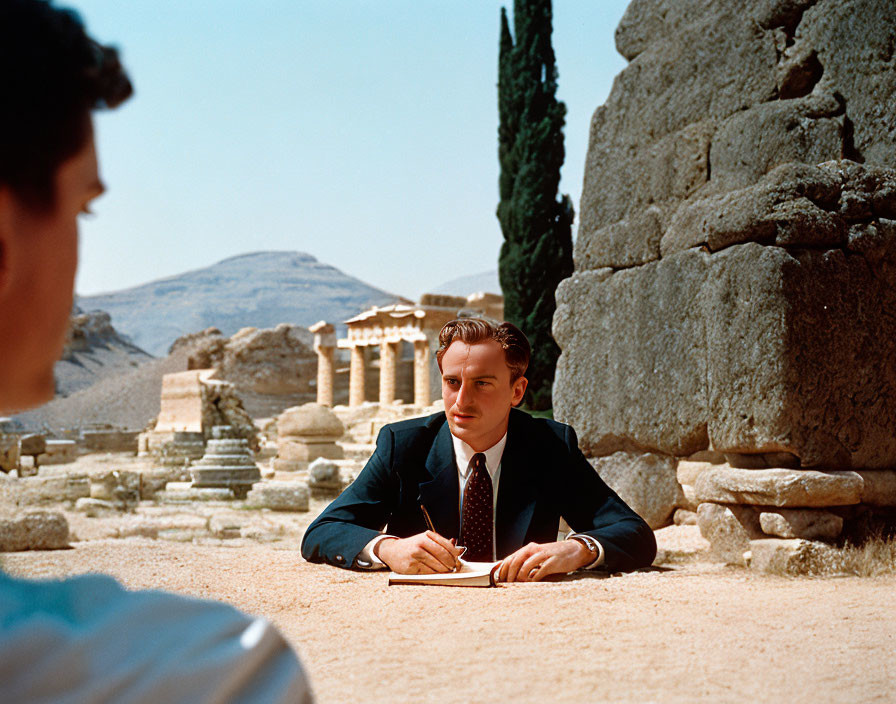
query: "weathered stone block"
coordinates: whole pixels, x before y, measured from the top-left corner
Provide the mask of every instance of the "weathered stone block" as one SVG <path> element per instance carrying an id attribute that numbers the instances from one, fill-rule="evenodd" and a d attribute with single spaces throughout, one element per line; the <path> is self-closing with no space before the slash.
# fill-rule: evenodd
<path id="1" fill-rule="evenodd" d="M 827 0 L 811 4 L 802 16 L 795 39 L 815 51 L 824 71 L 815 89 L 831 93 L 837 92 L 843 97 L 846 113 L 852 125 L 852 133 L 845 147 L 861 156 L 864 163 L 893 165 L 896 152 L 896 122 L 893 118 L 893 107 L 896 103 L 896 82 L 893 78 L 893 61 L 896 44 L 896 23 L 891 0 Z"/>
<path id="2" fill-rule="evenodd" d="M 18 518 L 6 519 L 0 519 L 0 551 L 7 552 L 30 550 L 44 550 L 66 548 L 69 543 L 69 526 L 65 517 L 60 513 L 44 511 L 33 511 Z"/>
<path id="3" fill-rule="evenodd" d="M 73 502 L 82 497 L 90 497 L 90 481 L 87 475 L 83 474 L 78 475 L 42 476 L 27 477 L 20 480 L 19 484 L 20 494 L 19 502 L 23 504 L 55 502 L 69 501 Z"/>
<path id="4" fill-rule="evenodd" d="M 247 506 L 255 508 L 267 508 L 279 511 L 309 511 L 310 489 L 302 483 L 289 481 L 263 481 L 255 484 L 247 496 Z"/>
<path id="5" fill-rule="evenodd" d="M 89 430 L 82 433 L 83 440 L 85 448 L 92 452 L 127 452 L 136 453 L 139 432 L 135 431 L 115 430 Z"/>
<path id="6" fill-rule="evenodd" d="M 344 434 L 344 427 L 342 423 L 333 411 L 326 407 L 315 403 L 309 403 L 301 406 L 286 409 L 278 418 L 277 424 L 278 436 L 281 440 L 286 437 L 291 436 L 302 438 L 320 437 L 320 441 L 331 440 L 337 440 Z"/>
<path id="7" fill-rule="evenodd" d="M 640 212 L 635 213 L 628 219 L 620 221 L 591 232 L 580 229 L 574 248 L 574 259 L 576 270 L 581 271 L 605 267 L 624 268 L 649 262 L 660 258 L 660 244 L 668 217 L 661 208 L 653 205 Z"/>
<path id="8" fill-rule="evenodd" d="M 709 157 L 713 183 L 716 189 L 725 190 L 737 189 L 754 184 L 764 175 L 776 167 L 791 162 L 800 162 L 812 165 L 840 158 L 842 153 L 843 105 L 832 95 L 812 95 L 805 98 L 771 101 L 734 114 L 720 125 L 713 138 Z"/>
<path id="9" fill-rule="evenodd" d="M 605 169 L 601 205 L 607 206 L 610 199 L 616 198 L 615 208 L 599 211 L 583 210 L 576 250 L 576 259 L 586 263 L 591 260 L 591 267 L 606 266 L 622 267 L 643 263 L 658 258 L 660 238 L 670 215 L 681 201 L 698 191 L 709 179 L 709 152 L 714 126 L 710 120 L 691 125 L 655 141 L 650 140 L 636 148 L 622 149 L 614 145 L 606 146 L 605 159 L 622 158 L 626 163 L 626 169 L 612 163 Z"/>
<path id="10" fill-rule="evenodd" d="M 716 558 L 729 564 L 746 565 L 745 553 L 750 550 L 750 540 L 763 536 L 759 523 L 758 514 L 752 507 L 735 505 L 724 506 L 713 503 L 701 503 L 697 510 L 697 524 L 703 537 L 710 542 L 713 554 Z"/>
<path id="11" fill-rule="evenodd" d="M 583 272 L 563 281 L 558 288 L 553 334 L 564 353 L 559 358 L 553 393 L 556 417 L 575 426 L 585 455 L 602 456 L 622 450 L 654 449 L 658 454 L 686 455 L 707 447 L 705 407 L 706 354 L 704 324 L 700 318 L 695 283 L 705 279 L 710 257 L 701 252 L 685 252 L 678 256 L 611 274 L 606 270 Z"/>
<path id="12" fill-rule="evenodd" d="M 628 6 L 615 32 L 615 45 L 618 52 L 630 61 L 651 46 L 665 41 L 670 34 L 678 32 L 701 8 L 702 0 L 633 0 Z"/>
<path id="13" fill-rule="evenodd" d="M 863 487 L 863 480 L 856 472 L 840 471 L 823 472 L 813 470 L 785 469 L 745 470 L 721 466 L 702 472 L 697 480 L 695 488 L 698 500 L 708 502 L 746 504 L 767 506 L 812 507 L 843 506 L 860 503 Z"/>
<path id="14" fill-rule="evenodd" d="M 235 494 L 228 488 L 194 488 L 191 482 L 168 482 L 164 491 L 157 492 L 155 499 L 160 502 L 177 503 L 197 501 L 233 501 Z"/>
<path id="15" fill-rule="evenodd" d="M 676 460 L 670 457 L 647 453 L 618 452 L 608 456 L 594 458 L 589 461 L 603 480 L 637 513 L 655 530 L 669 525 L 675 508 L 686 502 L 676 476 Z"/>
<path id="16" fill-rule="evenodd" d="M 835 169 L 791 163 L 787 163 L 774 169 L 755 184 L 736 190 L 688 201 L 675 212 L 661 241 L 660 248 L 663 256 L 704 244 L 712 251 L 749 241 L 783 245 L 839 246 L 846 241 L 846 226 L 837 209 L 843 185 Z"/>
<path id="17" fill-rule="evenodd" d="M 692 151 L 683 138 L 698 121 L 710 125 L 746 107 L 771 100 L 777 91 L 777 49 L 774 34 L 762 31 L 742 9 L 723 3 L 686 3 L 680 2 L 644 3 L 626 13 L 629 18 L 639 15 L 653 17 L 646 35 L 656 40 L 644 45 L 630 65 L 618 75 L 606 104 L 594 113 L 580 209 L 584 229 L 589 232 L 618 221 L 650 202 L 639 197 L 639 183 L 651 180 L 668 183 L 689 181 L 670 177 L 696 166 L 706 172 L 708 158 L 670 158 L 671 175 L 661 168 L 654 174 L 641 168 L 648 150 L 667 136 L 680 131 L 682 136 L 675 139 L 685 151 Z M 669 198 L 654 195 L 655 202 Z"/>
<path id="18" fill-rule="evenodd" d="M 686 525 L 698 525 L 698 514 L 694 511 L 679 508 L 674 511 L 673 518 L 673 524 L 677 526 Z"/>
<path id="19" fill-rule="evenodd" d="M 155 497 L 157 493 L 164 490 L 168 482 L 184 482 L 190 478 L 188 469 L 166 468 L 153 468 L 141 472 L 140 495 L 141 499 L 151 500 Z"/>
<path id="20" fill-rule="evenodd" d="M 639 449 L 680 456 L 711 448 L 720 452 L 759 453 L 788 452 L 800 458 L 803 466 L 886 468 L 896 463 L 896 438 L 891 419 L 896 418 L 896 320 L 889 312 L 896 309 L 896 267 L 888 265 L 873 272 L 864 257 L 847 257 L 841 250 L 788 252 L 782 248 L 746 243 L 712 254 L 690 249 L 637 268 L 610 273 L 605 270 L 576 274 L 558 287 L 554 335 L 562 350 L 554 386 L 555 415 L 577 428 L 583 450 L 595 456 L 620 450 Z"/>
<path id="21" fill-rule="evenodd" d="M 686 460 L 681 460 L 677 462 L 676 471 L 676 476 L 679 483 L 683 485 L 695 485 L 698 478 L 703 471 L 714 466 L 709 462 Z"/>
<path id="22" fill-rule="evenodd" d="M 341 459 L 345 456 L 342 448 L 334 442 L 308 442 L 298 441 L 294 438 L 281 439 L 279 443 L 277 459 L 281 460 L 301 462 L 311 462 L 318 458 L 335 459 Z"/>
<path id="23" fill-rule="evenodd" d="M 137 502 L 141 496 L 141 476 L 139 472 L 123 470 L 113 470 L 109 471 L 90 474 L 90 497 L 106 501 Z"/>
<path id="24" fill-rule="evenodd" d="M 78 498 L 74 507 L 76 511 L 84 513 L 86 516 L 91 517 L 105 516 L 118 514 L 120 512 L 111 501 L 95 498 Z"/>
<path id="25" fill-rule="evenodd" d="M 37 456 L 37 463 L 41 466 L 63 464 L 74 462 L 78 456 L 78 450 L 77 443 L 72 440 L 47 439 L 44 453 Z"/>
<path id="26" fill-rule="evenodd" d="M 337 463 L 325 458 L 318 458 L 312 462 L 308 468 L 309 480 L 315 482 L 321 482 L 338 480 L 340 475 L 340 469 Z"/>
<path id="27" fill-rule="evenodd" d="M 19 467 L 19 448 L 17 436 L 0 432 L 0 471 L 5 472 L 9 472 Z"/>
<path id="28" fill-rule="evenodd" d="M 766 534 L 784 538 L 799 538 L 807 540 L 835 540 L 840 534 L 843 527 L 843 518 L 828 511 L 811 509 L 779 509 L 774 511 L 770 510 L 761 511 L 759 516 L 761 528 Z"/>
<path id="29" fill-rule="evenodd" d="M 750 567 L 761 572 L 792 576 L 821 574 L 832 571 L 831 567 L 837 563 L 837 549 L 825 543 L 798 539 L 779 539 L 770 538 L 750 541 Z"/>

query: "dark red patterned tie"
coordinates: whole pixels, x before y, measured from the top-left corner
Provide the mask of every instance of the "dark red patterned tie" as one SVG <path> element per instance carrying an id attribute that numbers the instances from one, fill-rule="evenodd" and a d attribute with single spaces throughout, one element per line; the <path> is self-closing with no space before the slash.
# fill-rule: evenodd
<path id="1" fill-rule="evenodd" d="M 471 561 L 493 561 L 493 492 L 491 478 L 486 467 L 484 453 L 476 453 L 472 459 L 470 465 L 470 474 L 465 485 L 462 509 L 461 532 L 460 538 L 461 544 L 467 548 L 464 559 Z"/>

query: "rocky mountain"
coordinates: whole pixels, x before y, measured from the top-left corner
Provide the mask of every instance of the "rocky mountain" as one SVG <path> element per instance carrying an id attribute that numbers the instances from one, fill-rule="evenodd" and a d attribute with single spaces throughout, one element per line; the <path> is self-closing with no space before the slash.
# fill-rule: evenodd
<path id="1" fill-rule="evenodd" d="M 103 311 L 84 312 L 76 305 L 72 314 L 69 336 L 61 359 L 55 364 L 56 390 L 57 396 L 68 396 L 95 383 L 101 379 L 127 372 L 152 359 L 152 356 L 118 333 L 112 325 L 110 315 Z"/>
<path id="2" fill-rule="evenodd" d="M 166 355 L 173 341 L 182 335 L 215 326 L 227 337 L 245 327 L 272 328 L 281 323 L 309 326 L 321 319 L 338 323 L 373 305 L 386 305 L 404 300 L 400 297 L 373 287 L 307 254 L 298 252 L 256 252 L 228 258 L 211 266 L 115 292 L 78 298 L 78 304 L 85 309 L 100 309 L 110 313 L 118 329 L 129 336 L 132 342 L 156 356 Z"/>
<path id="3" fill-rule="evenodd" d="M 441 284 L 427 292 L 433 293 L 460 296 L 468 296 L 472 294 L 481 292 L 502 294 L 497 269 L 476 274 L 460 277 Z"/>

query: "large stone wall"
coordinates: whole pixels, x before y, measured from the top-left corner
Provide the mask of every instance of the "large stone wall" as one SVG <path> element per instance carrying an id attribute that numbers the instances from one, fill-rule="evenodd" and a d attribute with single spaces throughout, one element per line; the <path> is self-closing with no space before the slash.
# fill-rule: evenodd
<path id="1" fill-rule="evenodd" d="M 741 3 L 695 0 L 634 0 L 616 30 L 617 49 L 630 61 L 592 121 L 573 276 L 558 287 L 554 334 L 562 349 L 554 390 L 555 416 L 576 426 L 585 452 L 595 458 L 619 451 L 650 452 L 682 457 L 707 449 L 733 455 L 770 454 L 792 457 L 788 465 L 834 469 L 896 467 L 896 171 L 896 15 L 890 0 L 756 0 Z"/>

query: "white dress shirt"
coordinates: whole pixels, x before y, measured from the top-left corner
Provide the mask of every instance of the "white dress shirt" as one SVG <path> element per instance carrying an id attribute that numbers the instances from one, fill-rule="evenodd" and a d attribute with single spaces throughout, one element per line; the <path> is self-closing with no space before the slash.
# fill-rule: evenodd
<path id="1" fill-rule="evenodd" d="M 493 494 L 492 560 L 496 559 L 495 532 L 495 519 L 502 458 L 507 439 L 506 431 L 501 439 L 491 447 L 483 451 L 486 461 L 486 468 L 491 478 Z M 465 442 L 452 434 L 451 436 L 458 473 L 459 493 L 458 515 L 462 517 L 462 509 L 465 486 L 470 474 L 470 466 L 473 456 L 478 453 Z M 375 546 L 384 539 L 398 537 L 386 534 L 382 534 L 372 539 L 361 551 L 356 560 L 356 565 L 364 569 L 379 569 L 387 567 L 374 553 Z M 604 562 L 604 552 L 602 545 L 591 536 L 583 535 L 589 547 L 596 548 L 598 553 L 597 558 L 582 569 L 595 568 Z M 581 536 L 570 530 L 565 539 Z"/>

